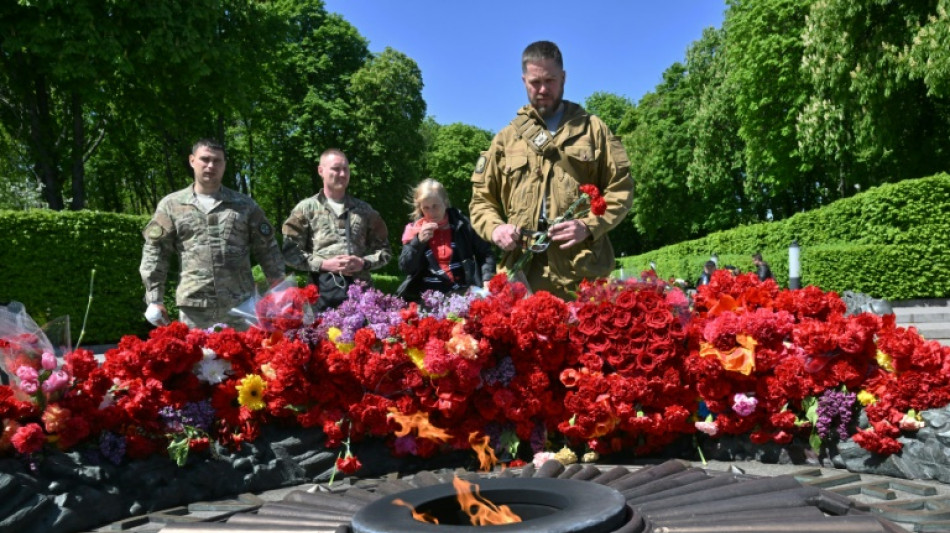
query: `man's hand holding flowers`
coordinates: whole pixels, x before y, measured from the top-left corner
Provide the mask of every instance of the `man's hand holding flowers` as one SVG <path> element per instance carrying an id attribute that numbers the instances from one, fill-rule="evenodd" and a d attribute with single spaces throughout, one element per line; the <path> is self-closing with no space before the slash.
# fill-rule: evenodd
<path id="1" fill-rule="evenodd" d="M 573 219 L 555 224 L 548 229 L 548 235 L 551 240 L 556 243 L 561 243 L 559 248 L 564 249 L 569 248 L 585 240 L 592 234 L 585 223 L 577 219 Z"/>

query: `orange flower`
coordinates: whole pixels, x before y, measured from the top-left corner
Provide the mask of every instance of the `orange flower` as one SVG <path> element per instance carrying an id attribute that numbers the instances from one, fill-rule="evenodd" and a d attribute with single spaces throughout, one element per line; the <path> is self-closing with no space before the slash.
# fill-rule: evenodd
<path id="1" fill-rule="evenodd" d="M 723 352 L 716 349 L 712 343 L 700 342 L 700 356 L 705 358 L 708 357 L 715 357 L 719 359 L 725 369 L 741 373 L 749 376 L 755 367 L 755 356 L 754 352 L 757 341 L 749 335 L 740 333 L 736 335 L 738 346 L 727 352 Z"/>

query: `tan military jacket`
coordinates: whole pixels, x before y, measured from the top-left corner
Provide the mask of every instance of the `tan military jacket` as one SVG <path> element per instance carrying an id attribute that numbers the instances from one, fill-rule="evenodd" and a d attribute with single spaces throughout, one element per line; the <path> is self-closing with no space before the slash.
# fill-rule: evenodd
<path id="1" fill-rule="evenodd" d="M 365 280 L 371 280 L 369 271 L 381 268 L 389 262 L 392 256 L 387 227 L 379 214 L 368 203 L 346 194 L 343 201 L 344 207 L 343 213 L 338 217 L 327 204 L 325 193 L 321 192 L 300 202 L 291 212 L 282 229 L 284 237 L 283 252 L 287 264 L 297 270 L 308 272 L 319 272 L 323 261 L 338 255 L 355 255 L 364 259 L 364 270 L 353 277 Z M 349 241 L 347 237 L 347 223 L 349 227 Z"/>
<path id="2" fill-rule="evenodd" d="M 208 213 L 202 211 L 193 190 L 193 185 L 165 197 L 160 201 L 152 218 L 143 231 L 145 239 L 140 271 L 146 290 L 146 303 L 162 303 L 170 257 L 175 254 L 180 256 L 180 279 L 176 293 L 176 301 L 178 306 L 207 307 L 230 309 L 253 295 L 254 287 L 250 258 L 251 252 L 260 264 L 266 277 L 270 280 L 282 279 L 284 275 L 284 261 L 274 235 L 274 229 L 259 206 L 251 198 L 225 187 L 221 188 L 215 196 L 220 202 Z"/>
<path id="3" fill-rule="evenodd" d="M 579 185 L 596 184 L 607 201 L 607 212 L 599 218 L 589 214 L 581 218 L 591 231 L 592 237 L 564 251 L 553 243 L 544 254 L 547 260 L 542 272 L 536 274 L 546 282 L 539 287 L 563 296 L 581 280 L 607 276 L 615 267 L 614 251 L 606 234 L 622 221 L 632 206 L 634 183 L 629 172 L 629 160 L 620 141 L 598 117 L 589 114 L 579 105 L 564 100 L 565 107 L 561 124 L 552 137 L 540 115 L 529 105 L 520 109 L 515 120 L 495 136 L 488 150 L 482 153 L 472 177 L 473 195 L 470 205 L 471 220 L 476 231 L 489 242 L 495 228 L 507 222 L 522 228 L 537 229 L 542 207 L 542 197 L 547 199 L 547 220 L 552 222 L 565 211 L 579 195 Z M 502 256 L 502 265 L 510 268 L 521 254 L 520 249 Z"/>

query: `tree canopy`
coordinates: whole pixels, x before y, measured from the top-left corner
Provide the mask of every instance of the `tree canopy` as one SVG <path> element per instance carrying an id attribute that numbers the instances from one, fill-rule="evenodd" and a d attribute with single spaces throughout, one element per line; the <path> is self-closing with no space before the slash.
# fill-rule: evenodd
<path id="1" fill-rule="evenodd" d="M 351 159 L 353 192 L 378 208 L 396 234 L 408 214 L 405 200 L 411 187 L 427 176 L 444 182 L 453 205 L 467 211 L 472 167 L 495 133 L 465 124 L 439 124 L 426 116 L 422 72 L 412 58 L 394 48 L 373 54 L 358 29 L 338 15 L 328 13 L 321 0 L 167 0 L 152 3 L 24 0 L 0 3 L 0 208 L 90 209 L 148 214 L 162 196 L 192 181 L 186 163 L 192 142 L 201 137 L 220 137 L 229 149 L 226 185 L 253 195 L 277 225 L 295 204 L 322 187 L 316 171 L 319 154 L 329 147 L 341 148 Z M 946 143 L 950 130 L 950 0 L 912 2 L 825 0 L 728 0 L 722 28 L 707 28 L 687 49 L 685 57 L 664 69 L 654 89 L 636 100 L 600 91 L 587 97 L 585 107 L 603 119 L 628 149 L 636 188 L 633 211 L 612 236 L 622 253 L 636 253 L 750 222 L 782 219 L 879 184 L 932 174 L 950 165 Z"/>

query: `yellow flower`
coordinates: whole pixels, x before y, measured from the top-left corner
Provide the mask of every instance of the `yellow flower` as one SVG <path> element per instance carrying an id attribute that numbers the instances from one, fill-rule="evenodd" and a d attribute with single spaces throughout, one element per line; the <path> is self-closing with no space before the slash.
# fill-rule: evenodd
<path id="1" fill-rule="evenodd" d="M 577 463 L 578 459 L 576 454 L 572 450 L 566 446 L 565 446 L 556 453 L 554 458 L 558 461 L 563 465 L 567 466 L 572 464 Z"/>
<path id="2" fill-rule="evenodd" d="M 857 398 L 861 405 L 865 407 L 872 404 L 876 401 L 876 397 L 871 393 L 865 390 L 863 390 L 858 393 Z"/>
<path id="3" fill-rule="evenodd" d="M 238 392 L 238 403 L 243 406 L 253 411 L 259 410 L 264 408 L 266 404 L 263 400 L 264 389 L 266 388 L 266 383 L 258 374 L 250 374 L 243 378 L 240 383 L 236 388 Z"/>
<path id="4" fill-rule="evenodd" d="M 432 373 L 424 365 L 425 353 L 422 349 L 414 347 L 409 347 L 407 350 L 407 355 L 410 359 L 418 368 L 421 374 L 430 378 L 436 378 L 443 377 L 447 374 L 445 373 L 437 375 Z"/>
<path id="5" fill-rule="evenodd" d="M 350 352 L 354 348 L 355 344 L 353 343 L 337 342 L 337 338 L 342 334 L 342 330 L 336 327 L 332 327 L 327 330 L 327 335 L 330 341 L 334 343 L 340 352 L 346 354 Z"/>
<path id="6" fill-rule="evenodd" d="M 412 361 L 418 368 L 421 371 L 425 371 L 424 360 L 425 355 L 424 351 L 415 347 L 411 347 L 407 349 L 407 354 Z"/>
<path id="7" fill-rule="evenodd" d="M 877 352 L 876 359 L 878 363 L 885 371 L 893 373 L 894 369 L 891 363 L 892 359 L 890 355 L 878 350 Z"/>

